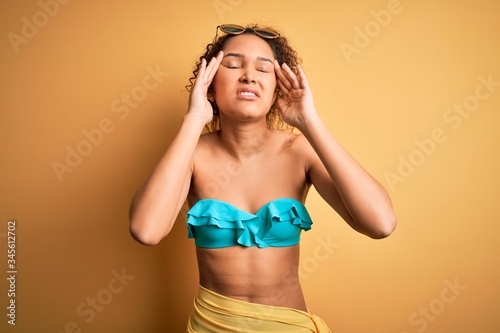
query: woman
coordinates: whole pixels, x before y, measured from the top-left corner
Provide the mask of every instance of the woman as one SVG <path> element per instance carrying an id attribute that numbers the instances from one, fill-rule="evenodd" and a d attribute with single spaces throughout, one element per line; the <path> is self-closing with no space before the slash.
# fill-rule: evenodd
<path id="1" fill-rule="evenodd" d="M 131 233 L 136 240 L 145 245 L 155 245 L 169 233 L 186 198 L 190 207 L 187 221 L 189 237 L 195 238 L 200 281 L 199 291 L 188 325 L 187 332 L 329 332 L 328 326 L 319 318 L 309 313 L 300 286 L 298 272 L 300 232 L 311 228 L 310 216 L 303 205 L 310 186 L 314 185 L 319 194 L 352 228 L 372 238 L 384 238 L 393 232 L 396 222 L 390 199 L 383 187 L 366 172 L 331 135 L 316 111 L 309 85 L 295 53 L 284 36 L 272 29 L 253 26 L 222 25 L 218 27 L 224 34 L 216 37 L 198 63 L 191 82 L 188 112 L 184 117 L 179 131 L 150 177 L 135 195 L 130 211 Z M 298 129 L 302 134 L 283 129 L 286 125 Z M 202 134 L 205 127 L 212 130 Z"/>

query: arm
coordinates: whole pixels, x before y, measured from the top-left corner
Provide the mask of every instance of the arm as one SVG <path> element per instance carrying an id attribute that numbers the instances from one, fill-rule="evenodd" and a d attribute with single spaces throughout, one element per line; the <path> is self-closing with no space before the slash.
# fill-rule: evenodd
<path id="1" fill-rule="evenodd" d="M 145 245 L 153 245 L 158 243 L 169 233 L 188 194 L 193 169 L 192 160 L 200 135 L 205 125 L 213 117 L 213 111 L 207 99 L 207 90 L 217 70 L 222 58 L 222 52 L 207 65 L 204 58 L 190 95 L 188 112 L 184 117 L 179 131 L 149 178 L 137 191 L 132 201 L 130 209 L 130 231 L 134 239 Z"/>
<path id="2" fill-rule="evenodd" d="M 302 68 L 298 66 L 298 78 L 285 64 L 281 67 L 275 65 L 280 87 L 287 96 L 287 100 L 278 101 L 284 120 L 289 124 L 298 128 L 304 135 L 313 151 L 308 154 L 308 168 L 310 179 L 320 194 L 339 214 L 354 229 L 372 238 L 383 238 L 391 234 L 396 225 L 396 219 L 389 196 L 385 190 L 339 143 L 330 133 L 324 123 L 316 112 L 310 89 Z"/>

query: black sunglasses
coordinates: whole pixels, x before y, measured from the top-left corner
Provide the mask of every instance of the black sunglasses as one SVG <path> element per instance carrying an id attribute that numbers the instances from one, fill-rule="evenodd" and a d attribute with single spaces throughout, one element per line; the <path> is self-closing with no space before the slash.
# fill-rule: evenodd
<path id="1" fill-rule="evenodd" d="M 244 27 L 239 25 L 231 24 L 224 24 L 216 27 L 218 32 L 218 29 L 227 34 L 234 35 L 244 34 L 243 33 L 248 30 L 252 30 L 257 36 L 268 39 L 276 39 L 282 35 L 278 32 L 268 28 L 262 28 Z"/>

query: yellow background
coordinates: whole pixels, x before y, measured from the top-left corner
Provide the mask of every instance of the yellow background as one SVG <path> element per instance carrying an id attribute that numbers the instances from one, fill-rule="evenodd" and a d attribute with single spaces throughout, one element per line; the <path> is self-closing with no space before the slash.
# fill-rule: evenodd
<path id="1" fill-rule="evenodd" d="M 183 332 L 197 286 L 197 271 L 193 244 L 180 217 L 171 234 L 156 247 L 144 247 L 133 241 L 128 232 L 128 206 L 133 193 L 155 165 L 175 133 L 186 110 L 188 94 L 184 91 L 194 62 L 214 35 L 217 24 L 255 22 L 277 26 L 288 36 L 299 51 L 315 97 L 317 109 L 335 136 L 390 191 L 399 222 L 396 232 L 386 240 L 375 241 L 354 232 L 312 191 L 307 204 L 315 222 L 313 230 L 303 235 L 301 268 L 304 291 L 311 311 L 323 317 L 335 333 L 409 333 L 418 332 L 491 333 L 500 331 L 500 273 L 498 268 L 500 223 L 499 200 L 500 86 L 480 87 L 480 77 L 500 83 L 500 2 L 488 0 L 452 1 L 409 0 L 393 1 L 273 1 L 254 0 L 158 1 L 71 1 L 54 7 L 52 0 L 25 0 L 0 4 L 1 29 L 0 124 L 0 259 L 3 277 L 7 275 L 7 220 L 17 220 L 16 327 L 7 325 L 7 285 L 5 277 L 0 284 L 1 332 Z M 66 165 L 67 146 L 87 152 L 76 165 L 57 175 L 53 162 Z M 140 102 L 117 114 L 111 106 L 133 92 Z M 89 147 L 84 132 L 98 128 L 104 119 L 108 130 Z M 475 110 L 458 119 L 452 107 L 465 103 Z M 148 79 L 148 69 L 162 72 L 157 81 Z M 123 271 L 130 279 L 121 284 L 114 276 Z M 440 130 L 440 142 L 431 144 L 433 130 Z M 51 14 L 43 14 L 43 3 L 52 3 Z M 22 26 L 34 21 L 40 26 L 34 31 Z M 99 312 L 87 304 L 97 297 Z M 322 244 L 332 243 L 327 256 Z M 146 77 L 150 91 L 141 88 Z M 358 32 L 368 29 L 368 39 Z M 394 10 L 390 17 L 379 14 Z M 475 100 L 476 89 L 483 95 Z"/>

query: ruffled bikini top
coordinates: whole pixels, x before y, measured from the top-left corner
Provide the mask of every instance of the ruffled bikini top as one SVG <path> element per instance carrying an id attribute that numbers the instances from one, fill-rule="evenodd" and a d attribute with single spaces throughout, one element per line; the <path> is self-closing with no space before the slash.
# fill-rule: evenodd
<path id="1" fill-rule="evenodd" d="M 306 231 L 311 229 L 312 221 L 306 208 L 300 201 L 290 198 L 280 198 L 267 203 L 254 214 L 242 210 L 229 203 L 214 199 L 202 199 L 196 202 L 187 213 L 188 238 L 195 238 L 195 246 L 206 248 L 221 248 L 240 245 L 245 247 L 256 246 L 260 248 L 273 247 L 282 247 L 295 245 L 299 243 L 302 229 Z"/>

